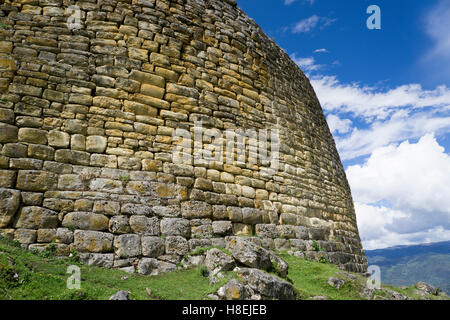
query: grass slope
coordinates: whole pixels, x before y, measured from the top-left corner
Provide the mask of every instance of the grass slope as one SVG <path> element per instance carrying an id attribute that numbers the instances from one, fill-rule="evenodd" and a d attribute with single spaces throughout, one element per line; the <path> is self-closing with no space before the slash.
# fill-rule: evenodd
<path id="1" fill-rule="evenodd" d="M 136 274 L 129 274 L 122 271 L 83 265 L 77 262 L 76 255 L 71 258 L 54 256 L 51 250 L 40 253 L 23 250 L 18 244 L 0 238 L 0 299 L 29 300 L 105 300 L 120 290 L 130 291 L 132 300 L 164 299 L 171 300 L 198 300 L 205 299 L 208 294 L 216 292 L 218 288 L 227 282 L 229 278 L 235 276 L 231 271 L 221 282 L 211 285 L 202 268 L 189 269 L 153 276 L 143 276 Z M 311 262 L 285 254 L 280 254 L 289 264 L 289 278 L 298 291 L 300 299 L 309 299 L 315 296 L 326 296 L 330 299 L 342 300 L 353 299 L 361 299 L 360 293 L 365 283 L 365 279 L 357 274 L 357 281 L 347 281 L 339 290 L 327 284 L 328 278 L 332 276 L 344 277 L 342 271 L 335 266 L 327 263 Z M 81 268 L 81 290 L 69 290 L 66 285 L 67 279 L 71 275 L 66 273 L 67 267 L 75 264 Z M 406 293 L 414 297 L 412 287 L 410 291 L 406 290 L 394 289 L 401 293 Z M 147 288 L 151 290 L 151 297 L 147 292 Z"/>

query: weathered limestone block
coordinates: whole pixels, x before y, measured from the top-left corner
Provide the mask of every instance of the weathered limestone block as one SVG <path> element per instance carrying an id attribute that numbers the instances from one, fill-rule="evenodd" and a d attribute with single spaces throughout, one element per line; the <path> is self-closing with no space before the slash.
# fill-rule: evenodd
<path id="1" fill-rule="evenodd" d="M 190 224 L 189 220 L 180 218 L 163 218 L 161 221 L 161 234 L 165 236 L 181 236 L 187 238 L 189 238 L 191 233 Z"/>
<path id="2" fill-rule="evenodd" d="M 130 215 L 134 215 L 151 216 L 153 212 L 152 208 L 148 206 L 144 205 L 129 203 L 122 205 L 121 209 L 121 213 L 123 214 Z"/>
<path id="3" fill-rule="evenodd" d="M 24 229 L 16 229 L 14 235 L 14 240 L 15 240 L 22 244 L 31 244 L 36 242 L 37 236 L 37 232 L 36 230 Z"/>
<path id="4" fill-rule="evenodd" d="M 14 188 L 16 180 L 16 173 L 15 171 L 5 170 L 0 170 L 0 188 Z"/>
<path id="5" fill-rule="evenodd" d="M 105 254 L 99 253 L 79 253 L 80 261 L 87 265 L 100 267 L 107 268 L 112 268 L 114 264 L 114 254 L 110 254 L 106 253 Z"/>
<path id="6" fill-rule="evenodd" d="M 23 142 L 35 144 L 47 144 L 47 131 L 31 128 L 20 128 L 18 132 L 18 138 L 19 142 Z"/>
<path id="7" fill-rule="evenodd" d="M 165 244 L 165 248 L 166 254 L 172 254 L 180 256 L 182 256 L 188 253 L 189 249 L 188 243 L 186 239 L 180 236 L 168 236 L 166 239 Z"/>
<path id="8" fill-rule="evenodd" d="M 262 213 L 260 210 L 252 208 L 243 208 L 242 211 L 242 220 L 244 224 L 253 224 L 251 225 L 262 223 L 263 214 Z"/>
<path id="9" fill-rule="evenodd" d="M 240 276 L 246 280 L 248 286 L 252 289 L 257 292 L 265 299 L 296 300 L 296 294 L 295 289 L 292 284 L 273 275 L 267 273 L 261 270 L 255 269 L 245 268 L 241 268 L 238 272 Z"/>
<path id="10" fill-rule="evenodd" d="M 105 152 L 107 145 L 107 138 L 102 136 L 88 136 L 86 139 L 86 151 L 89 152 L 97 153 L 101 153 Z"/>
<path id="11" fill-rule="evenodd" d="M 217 293 L 220 298 L 226 300 L 246 300 L 251 299 L 252 296 L 254 292 L 253 292 L 247 287 L 236 279 L 232 279 L 225 285 L 218 290 Z"/>
<path id="12" fill-rule="evenodd" d="M 57 233 L 56 229 L 38 229 L 37 232 L 37 242 L 40 243 L 50 243 L 56 239 L 56 233 Z"/>
<path id="13" fill-rule="evenodd" d="M 18 133 L 19 129 L 15 126 L 1 122 L 0 123 L 0 143 L 13 143 L 18 141 Z"/>
<path id="14" fill-rule="evenodd" d="M 160 235 L 160 221 L 159 219 L 155 217 L 151 217 L 151 218 L 145 216 L 139 215 L 134 215 L 130 217 L 129 222 L 131 229 L 133 233 L 154 236 Z"/>
<path id="15" fill-rule="evenodd" d="M 69 228 L 73 228 L 87 230 L 92 230 L 99 231 L 108 230 L 109 223 L 109 219 L 105 216 L 100 214 L 96 214 L 88 212 L 72 212 L 65 215 L 62 223 L 63 227 Z"/>
<path id="16" fill-rule="evenodd" d="M 160 238 L 161 237 L 147 236 L 143 236 L 141 240 L 142 246 L 142 255 L 146 257 L 152 258 L 156 258 L 163 255 L 165 252 L 165 244 L 164 239 Z"/>
<path id="17" fill-rule="evenodd" d="M 226 253 L 218 249 L 214 248 L 207 251 L 206 256 L 204 262 L 206 267 L 209 272 L 212 272 L 213 270 L 224 271 L 228 271 L 233 269 L 235 265 L 235 261 L 234 261 L 233 257 L 232 257 Z"/>
<path id="18" fill-rule="evenodd" d="M 139 261 L 138 268 L 138 273 L 144 275 L 157 275 L 161 273 L 169 272 L 174 271 L 177 269 L 176 265 L 171 263 L 166 262 L 157 260 L 153 258 L 143 258 Z"/>
<path id="19" fill-rule="evenodd" d="M 232 231 L 233 235 L 240 236 L 251 236 L 253 232 L 252 227 L 253 226 L 245 224 L 239 223 L 233 223 L 232 226 Z"/>
<path id="20" fill-rule="evenodd" d="M 78 134 L 73 134 L 71 137 L 71 142 L 70 144 L 71 150 L 81 151 L 85 151 L 86 149 L 86 139 L 84 135 Z"/>
<path id="21" fill-rule="evenodd" d="M 93 191 L 107 192 L 114 193 L 121 193 L 123 190 L 123 185 L 121 181 L 114 180 L 108 179 L 99 178 L 92 180 L 90 183 L 90 189 Z"/>
<path id="22" fill-rule="evenodd" d="M 226 249 L 228 249 L 236 260 L 245 265 L 249 267 L 256 268 L 269 271 L 272 269 L 272 265 L 270 257 L 271 256 L 270 252 L 256 245 L 247 239 L 236 237 L 229 237 L 227 240 Z"/>
<path id="23" fill-rule="evenodd" d="M 181 210 L 182 214 L 183 217 L 188 219 L 203 218 L 208 218 L 212 216 L 212 207 L 211 205 L 204 202 L 196 201 L 190 201 L 186 202 L 183 202 L 181 206 Z"/>
<path id="24" fill-rule="evenodd" d="M 94 213 L 103 214 L 107 216 L 112 216 L 120 214 L 120 203 L 113 201 L 107 201 L 97 200 L 99 201 L 95 201 L 93 207 L 93 211 Z"/>
<path id="25" fill-rule="evenodd" d="M 43 171 L 24 170 L 20 170 L 17 176 L 17 186 L 16 184 L 17 189 L 27 191 L 46 191 L 51 190 L 55 188 L 57 184 L 57 178 L 55 174 L 51 172 Z"/>
<path id="26" fill-rule="evenodd" d="M 212 224 L 213 233 L 216 235 L 220 236 L 224 236 L 231 235 L 232 231 L 232 225 L 231 221 L 213 221 Z"/>
<path id="27" fill-rule="evenodd" d="M 43 199 L 43 195 L 42 193 L 26 192 L 22 192 L 21 195 L 23 204 L 29 206 L 38 206 L 42 205 Z"/>
<path id="28" fill-rule="evenodd" d="M 119 216 L 113 216 L 109 221 L 109 230 L 111 233 L 118 234 L 127 234 L 132 232 L 129 222 L 129 218 L 126 216 L 117 215 Z"/>
<path id="29" fill-rule="evenodd" d="M 58 219 L 57 212 L 53 211 L 41 207 L 32 206 L 28 207 L 23 207 L 20 212 L 17 220 L 14 226 L 17 228 L 34 229 L 45 229 L 56 228 L 58 225 Z"/>
<path id="30" fill-rule="evenodd" d="M 18 143 L 8 143 L 3 146 L 2 154 L 7 157 L 16 158 L 26 158 L 28 153 L 28 149 L 27 145 Z"/>
<path id="31" fill-rule="evenodd" d="M 140 236 L 133 234 L 126 234 L 124 235 L 116 236 L 114 239 L 114 243 L 115 251 L 116 255 L 120 258 L 128 258 L 135 257 L 141 255 L 142 250 L 141 249 L 141 241 Z"/>
<path id="32" fill-rule="evenodd" d="M 257 224 L 256 227 L 256 235 L 260 236 L 258 237 L 269 238 L 276 238 L 278 234 L 277 233 L 276 225 L 272 224 Z"/>
<path id="33" fill-rule="evenodd" d="M 74 248 L 80 252 L 101 253 L 109 253 L 113 248 L 113 241 L 114 237 L 112 234 L 103 232 L 93 231 L 76 230 L 74 233 Z"/>
<path id="34" fill-rule="evenodd" d="M 56 231 L 56 242 L 62 243 L 65 244 L 69 244 L 73 242 L 74 238 L 74 234 L 70 229 L 64 228 L 58 228 Z"/>

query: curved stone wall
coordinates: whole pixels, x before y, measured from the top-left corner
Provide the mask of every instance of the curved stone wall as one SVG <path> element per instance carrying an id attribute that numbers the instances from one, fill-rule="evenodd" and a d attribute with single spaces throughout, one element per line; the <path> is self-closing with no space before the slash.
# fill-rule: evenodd
<path id="1" fill-rule="evenodd" d="M 268 248 L 294 251 L 311 259 L 323 257 L 352 271 L 365 272 L 367 263 L 360 243 L 350 189 L 331 134 L 319 103 L 308 80 L 295 64 L 232 0 L 84 0 L 6 0 L 0 10 L 0 232 L 30 248 L 41 249 L 53 243 L 61 254 L 77 250 L 85 262 L 110 267 L 134 269 L 144 260 L 158 270 L 172 270 L 188 251 L 207 246 L 223 246 L 226 235 L 251 236 L 254 241 Z M 239 129 L 249 136 L 239 145 L 223 137 L 241 137 Z M 210 159 L 195 152 L 199 150 L 211 150 Z M 174 154 L 184 155 L 183 161 L 175 161 Z M 228 152 L 219 153 L 218 145 Z"/>

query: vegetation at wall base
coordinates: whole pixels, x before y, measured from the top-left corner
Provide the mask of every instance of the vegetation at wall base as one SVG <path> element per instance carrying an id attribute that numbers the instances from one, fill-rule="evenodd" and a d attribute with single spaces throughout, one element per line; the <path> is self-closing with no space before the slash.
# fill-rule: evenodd
<path id="1" fill-rule="evenodd" d="M 130 274 L 123 271 L 84 265 L 77 261 L 76 252 L 70 257 L 55 256 L 50 249 L 43 252 L 34 252 L 22 249 L 20 244 L 0 237 L 0 299 L 7 300 L 108 300 L 110 296 L 121 290 L 130 291 L 130 299 L 137 300 L 201 300 L 208 299 L 208 294 L 214 293 L 231 278 L 235 277 L 234 272 L 227 272 L 224 278 L 217 283 L 211 285 L 204 268 L 181 269 L 174 272 L 161 274 L 156 276 L 145 276 L 137 274 Z M 280 257 L 290 265 L 288 278 L 297 290 L 299 299 L 311 299 L 318 296 L 325 296 L 330 300 L 356 300 L 365 299 L 360 295 L 366 281 L 363 275 L 346 273 L 329 263 L 312 262 L 281 252 Z M 79 266 L 81 270 L 81 290 L 67 290 L 67 280 L 70 275 L 66 273 L 67 267 L 74 264 Z M 415 294 L 413 287 L 402 289 L 384 285 L 383 288 L 389 289 L 416 299 L 447 299 L 443 296 L 420 296 Z M 330 277 L 340 277 L 346 280 L 344 285 L 338 289 L 326 283 Z M 386 297 L 382 290 L 374 294 L 381 299 Z M 356 280 L 351 280 L 349 276 Z"/>

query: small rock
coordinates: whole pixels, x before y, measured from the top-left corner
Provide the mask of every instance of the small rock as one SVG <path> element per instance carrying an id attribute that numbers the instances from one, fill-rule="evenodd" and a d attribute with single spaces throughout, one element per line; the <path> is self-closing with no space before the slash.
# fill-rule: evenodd
<path id="1" fill-rule="evenodd" d="M 418 290 L 422 291 L 427 294 L 434 295 L 438 295 L 438 291 L 435 287 L 424 282 L 418 282 L 415 286 Z"/>
<path id="2" fill-rule="evenodd" d="M 217 295 L 221 298 L 225 300 L 245 300 L 250 296 L 249 293 L 250 293 L 248 289 L 244 284 L 235 279 L 231 279 L 226 285 L 222 287 L 217 291 Z"/>
<path id="3" fill-rule="evenodd" d="M 207 251 L 205 260 L 204 261 L 206 267 L 209 272 L 213 271 L 214 270 L 219 269 L 219 271 L 228 271 L 233 269 L 235 265 L 235 262 L 233 258 L 224 252 L 218 249 L 214 248 Z"/>
<path id="4" fill-rule="evenodd" d="M 339 274 L 341 274 L 352 280 L 356 281 L 357 279 L 357 277 L 356 276 L 346 272 L 342 272 Z"/>
<path id="5" fill-rule="evenodd" d="M 219 300 L 219 296 L 218 296 L 214 294 L 208 294 L 207 297 L 208 298 L 212 300 Z"/>
<path id="6" fill-rule="evenodd" d="M 391 300 L 407 300 L 407 296 L 404 295 L 389 289 L 384 289 L 384 290 L 388 295 L 388 299 Z"/>
<path id="7" fill-rule="evenodd" d="M 128 291 L 118 291 L 118 292 L 109 298 L 109 300 L 130 300 L 129 298 L 130 292 Z"/>
<path id="8" fill-rule="evenodd" d="M 271 299 L 288 300 L 295 300 L 296 296 L 296 292 L 292 284 L 278 277 L 268 273 L 261 270 L 249 268 L 239 268 L 238 273 L 246 282 L 248 288 L 255 292 L 252 294 L 257 294 L 261 295 L 262 299 L 266 299 L 273 300 Z"/>
<path id="9" fill-rule="evenodd" d="M 135 273 L 135 268 L 134 266 L 131 266 L 127 267 L 123 267 L 119 269 L 121 270 L 128 273 Z"/>
<path id="10" fill-rule="evenodd" d="M 341 279 L 333 277 L 330 277 L 328 280 L 328 284 L 336 288 L 337 289 L 339 289 L 343 284 L 344 286 L 345 281 Z"/>
<path id="11" fill-rule="evenodd" d="M 311 298 L 314 300 L 328 300 L 328 297 L 326 296 L 315 296 Z"/>
<path id="12" fill-rule="evenodd" d="M 371 298 L 372 300 L 376 291 L 375 289 L 365 286 L 361 294 L 362 297 L 370 300 Z"/>

